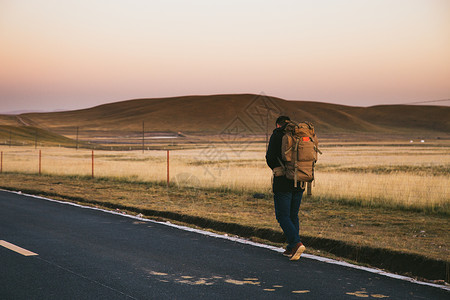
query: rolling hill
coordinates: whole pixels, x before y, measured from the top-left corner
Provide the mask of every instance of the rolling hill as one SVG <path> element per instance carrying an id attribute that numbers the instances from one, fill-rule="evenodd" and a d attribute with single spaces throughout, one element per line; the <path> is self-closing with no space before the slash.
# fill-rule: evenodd
<path id="1" fill-rule="evenodd" d="M 319 137 L 348 136 L 364 136 L 368 138 L 397 137 L 401 136 L 411 138 L 420 137 L 450 139 L 450 106 L 385 105 L 368 107 L 356 107 L 308 101 L 289 101 L 270 96 L 247 94 L 233 94 L 229 95 L 191 96 L 151 99 L 140 99 L 117 102 L 80 110 L 46 113 L 28 113 L 15 116 L 0 116 L 0 125 L 25 126 L 32 126 L 58 134 L 74 138 L 78 126 L 81 138 L 86 140 L 102 137 L 133 135 L 142 135 L 142 126 L 145 121 L 145 133 L 154 133 L 181 132 L 185 135 L 192 135 L 196 136 L 233 134 L 238 135 L 263 135 L 272 131 L 276 117 L 281 114 L 285 114 L 298 121 L 308 120 L 314 123 Z"/>

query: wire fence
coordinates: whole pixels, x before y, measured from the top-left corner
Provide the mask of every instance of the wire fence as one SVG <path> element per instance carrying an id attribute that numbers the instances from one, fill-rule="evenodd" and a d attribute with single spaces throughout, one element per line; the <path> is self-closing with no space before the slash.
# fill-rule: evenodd
<path id="1" fill-rule="evenodd" d="M 125 151 L 114 151 L 60 148 L 56 147 L 37 149 L 26 147 L 11 147 L 0 149 L 0 173 L 13 172 L 36 174 L 75 175 L 93 177 L 111 177 L 150 182 L 166 183 L 169 187 L 186 186 L 197 188 L 215 188 L 265 194 L 271 194 L 271 172 L 264 160 L 264 145 L 255 144 L 240 151 L 231 150 L 223 145 L 207 145 L 203 148 L 179 150 Z M 367 162 L 367 167 L 340 168 L 330 163 L 343 149 L 337 149 L 334 157 L 324 159 L 323 165 L 316 172 L 316 179 L 312 186 L 312 196 L 328 199 L 336 199 L 344 201 L 357 202 L 363 205 L 389 205 L 393 203 L 408 207 L 448 210 L 450 202 L 450 177 L 445 168 L 442 170 L 438 164 L 434 166 L 440 171 L 435 174 L 426 174 L 432 166 L 419 168 L 422 172 L 417 173 L 417 167 L 393 169 L 391 173 L 373 173 L 369 171 L 377 166 L 372 162 Z M 409 152 L 404 159 L 405 166 L 412 163 L 407 159 L 414 156 Z M 435 159 L 429 152 L 427 156 L 423 156 L 424 162 Z M 437 156 L 440 156 L 443 149 L 437 149 Z M 342 161 L 341 164 L 346 165 L 347 161 Z M 363 158 L 360 149 L 359 156 Z"/>

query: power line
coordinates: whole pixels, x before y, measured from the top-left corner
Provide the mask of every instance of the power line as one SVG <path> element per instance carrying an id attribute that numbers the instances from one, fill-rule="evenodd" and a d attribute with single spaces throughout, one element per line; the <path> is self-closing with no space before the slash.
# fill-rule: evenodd
<path id="1" fill-rule="evenodd" d="M 420 101 L 416 102 L 404 103 L 407 104 L 425 104 L 427 103 L 448 102 L 450 103 L 450 99 L 439 99 L 441 100 L 436 100 Z"/>

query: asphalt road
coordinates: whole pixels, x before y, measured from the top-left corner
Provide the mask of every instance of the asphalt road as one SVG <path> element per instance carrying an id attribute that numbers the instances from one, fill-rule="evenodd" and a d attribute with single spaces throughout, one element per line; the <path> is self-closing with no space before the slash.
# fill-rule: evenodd
<path id="1" fill-rule="evenodd" d="M 7 192 L 0 191 L 0 245 L 0 292 L 0 299 L 231 299 L 281 299 L 298 297 L 304 299 L 358 299 L 362 297 L 370 299 L 450 299 L 450 292 L 442 289 L 387 277 L 357 269 L 330 264 L 302 257 L 299 261 L 293 263 L 276 251 L 182 230 L 154 222 L 134 219 L 97 210 L 88 209 Z M 28 257 L 6 247 L 7 242 L 37 254 Z"/>

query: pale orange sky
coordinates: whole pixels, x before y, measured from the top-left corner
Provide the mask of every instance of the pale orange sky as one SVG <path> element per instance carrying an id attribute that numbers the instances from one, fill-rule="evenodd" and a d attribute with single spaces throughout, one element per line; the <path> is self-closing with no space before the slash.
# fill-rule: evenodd
<path id="1" fill-rule="evenodd" d="M 0 0 L 0 111 L 75 109 L 128 99 L 229 93 L 262 93 L 290 100 L 309 100 L 359 106 L 450 99 L 450 0 L 384 0 L 252 1 L 248 0 L 208 1 L 161 0 L 157 1 L 131 0 Z M 448 101 L 439 104 L 450 105 Z"/>

